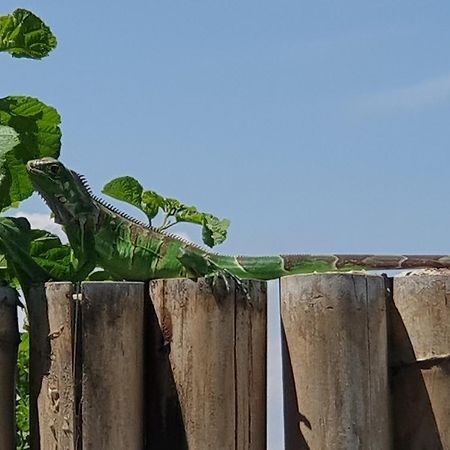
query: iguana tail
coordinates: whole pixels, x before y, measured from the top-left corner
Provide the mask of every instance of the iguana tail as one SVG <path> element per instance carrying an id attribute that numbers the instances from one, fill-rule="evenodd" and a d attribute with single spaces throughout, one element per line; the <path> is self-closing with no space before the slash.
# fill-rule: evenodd
<path id="1" fill-rule="evenodd" d="M 253 279 L 268 280 L 290 275 L 319 272 L 336 272 L 372 270 L 416 269 L 423 268 L 450 268 L 450 255 L 363 255 L 359 254 L 337 255 L 308 255 L 288 255 L 261 257 L 252 257 L 242 256 L 238 257 L 217 255 L 212 255 L 211 258 L 217 266 L 242 279 Z"/>

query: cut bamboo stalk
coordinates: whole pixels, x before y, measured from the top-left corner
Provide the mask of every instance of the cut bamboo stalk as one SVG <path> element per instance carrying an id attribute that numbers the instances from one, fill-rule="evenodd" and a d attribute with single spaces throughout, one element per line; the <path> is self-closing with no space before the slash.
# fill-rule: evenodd
<path id="1" fill-rule="evenodd" d="M 7 287 L 1 287 L 0 290 L 0 449 L 9 450 L 15 450 L 15 391 L 16 371 L 17 351 L 20 339 L 18 328 L 17 311 L 17 298 L 14 290 Z"/>
<path id="2" fill-rule="evenodd" d="M 446 271 L 442 274 L 420 274 L 394 278 L 393 287 L 393 304 L 389 310 L 390 324 L 390 354 L 393 415 L 394 448 L 399 450 L 438 449 L 450 449 L 450 274 Z"/>
<path id="3" fill-rule="evenodd" d="M 30 310 L 30 398 L 31 440 L 33 450 L 44 449 L 62 448 L 70 450 L 74 449 L 74 410 L 75 406 L 73 377 L 72 352 L 73 326 L 72 314 L 73 310 L 72 291 L 72 283 L 62 282 L 34 286 L 30 291 L 30 299 L 28 303 Z"/>
<path id="4" fill-rule="evenodd" d="M 285 421 L 285 445 L 288 450 L 307 450 L 389 449 L 390 435 L 389 425 L 386 312 L 386 285 L 383 277 L 358 274 L 314 274 L 281 278 L 281 307 L 283 338 L 283 369 Z"/>
<path id="5" fill-rule="evenodd" d="M 247 449 L 259 450 L 265 448 L 266 440 L 266 284 L 262 282 L 249 282 L 250 300 L 232 283 L 228 292 L 224 289 L 212 288 L 204 281 L 195 282 L 188 280 L 161 280 L 150 283 L 150 293 L 156 313 L 156 323 L 153 331 L 152 350 L 154 361 L 153 370 L 160 372 L 151 380 L 157 385 L 154 411 L 149 422 L 149 448 L 156 449 Z"/>
<path id="6" fill-rule="evenodd" d="M 72 283 L 47 283 L 45 289 L 39 285 L 30 291 L 30 337 L 31 353 L 30 358 L 32 445 L 33 450 L 42 450 L 58 448 L 71 449 L 120 450 L 125 449 L 143 449 L 143 316 L 144 294 L 143 283 L 82 283 L 82 293 L 74 295 Z"/>
<path id="7" fill-rule="evenodd" d="M 81 380 L 77 395 L 80 402 L 81 424 L 81 438 L 83 450 L 140 450 L 144 447 L 143 424 L 143 358 L 144 284 L 129 282 L 112 283 L 96 282 L 82 283 L 82 299 L 79 306 L 79 319 L 81 324 L 77 338 L 76 351 L 80 372 L 76 379 Z"/>

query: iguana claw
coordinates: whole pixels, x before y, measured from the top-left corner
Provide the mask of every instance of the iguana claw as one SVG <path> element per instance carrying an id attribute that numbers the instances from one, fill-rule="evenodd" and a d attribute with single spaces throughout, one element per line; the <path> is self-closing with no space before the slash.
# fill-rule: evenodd
<path id="1" fill-rule="evenodd" d="M 204 277 L 206 281 L 210 282 L 214 288 L 217 284 L 218 280 L 220 279 L 224 282 L 225 286 L 227 292 L 230 292 L 230 285 L 229 280 L 232 279 L 235 283 L 239 290 L 245 295 L 247 299 L 250 299 L 249 291 L 247 286 L 241 279 L 230 272 L 226 269 L 222 268 L 218 268 Z"/>

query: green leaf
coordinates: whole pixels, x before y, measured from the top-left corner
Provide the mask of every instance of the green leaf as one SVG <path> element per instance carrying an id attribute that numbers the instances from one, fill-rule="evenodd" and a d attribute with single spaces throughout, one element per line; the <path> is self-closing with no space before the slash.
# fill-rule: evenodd
<path id="1" fill-rule="evenodd" d="M 166 198 L 162 207 L 165 213 L 171 215 L 175 216 L 177 212 L 181 209 L 185 207 L 181 202 L 176 199 L 170 198 Z"/>
<path id="2" fill-rule="evenodd" d="M 185 206 L 178 211 L 175 215 L 177 222 L 188 222 L 196 224 L 203 225 L 204 219 L 205 214 L 200 212 L 194 207 L 187 207 Z"/>
<path id="3" fill-rule="evenodd" d="M 141 201 L 142 197 L 143 189 L 140 183 L 134 178 L 130 176 L 124 176 L 112 180 L 103 187 L 102 193 L 106 194 L 118 200 L 124 201 L 140 209 L 141 209 Z"/>
<path id="4" fill-rule="evenodd" d="M 19 135 L 14 129 L 8 126 L 0 125 L 0 160 L 8 152 L 14 148 L 14 147 L 20 143 Z"/>
<path id="5" fill-rule="evenodd" d="M 6 258 L 7 264 L 5 268 L 0 258 L 0 270 L 6 270 L 8 276 L 12 279 L 16 276 L 20 280 L 22 288 L 28 288 L 30 283 L 44 282 L 49 280 L 64 281 L 73 281 L 72 251 L 69 245 L 62 244 L 58 237 L 45 230 L 31 229 L 28 220 L 23 217 L 16 218 L 12 217 L 0 217 L 0 251 Z"/>
<path id="6" fill-rule="evenodd" d="M 36 229 L 31 230 L 30 254 L 34 261 L 41 267 L 49 273 L 50 277 L 54 280 L 71 280 L 72 274 L 72 262 L 71 264 L 72 254 L 71 249 L 69 245 L 62 244 L 59 238 L 51 233 L 44 230 Z"/>
<path id="7" fill-rule="evenodd" d="M 26 165 L 27 161 L 48 156 L 58 158 L 61 145 L 60 117 L 55 109 L 34 98 L 17 96 L 19 97 L 8 97 L 0 99 L 0 125 L 2 129 L 9 128 L 14 130 L 20 142 L 11 149 L 12 139 L 5 139 L 6 145 L 0 148 L 0 209 L 5 209 L 15 202 L 21 201 L 32 195 L 33 189 L 26 171 Z"/>
<path id="8" fill-rule="evenodd" d="M 228 228 L 230 224 L 230 220 L 226 219 L 221 220 L 216 217 L 209 214 L 204 214 L 204 220 L 202 234 L 202 238 L 205 244 L 212 247 L 221 243 L 226 239 L 227 233 Z"/>
<path id="9" fill-rule="evenodd" d="M 8 286 L 12 288 L 17 289 L 21 287 L 16 277 L 14 272 L 8 266 L 7 260 L 5 254 L 0 254 L 0 286 Z"/>
<path id="10" fill-rule="evenodd" d="M 142 193 L 141 208 L 145 214 L 146 214 L 150 221 L 158 214 L 160 208 L 164 206 L 165 199 L 155 192 L 153 191 L 146 191 Z"/>
<path id="11" fill-rule="evenodd" d="M 21 288 L 28 287 L 30 283 L 49 280 L 48 273 L 33 260 L 29 252 L 31 239 L 31 230 L 30 225 L 27 219 L 22 217 L 17 218 L 13 217 L 0 217 L 0 251 L 5 257 L 7 261 L 7 274 L 11 280 L 17 276 L 23 284 Z"/>
<path id="12" fill-rule="evenodd" d="M 0 209 L 3 209 L 12 203 L 10 196 L 11 178 L 10 174 L 5 164 L 6 154 L 12 150 L 16 146 L 20 143 L 19 134 L 12 128 L 5 125 L 0 125 Z"/>
<path id="13" fill-rule="evenodd" d="M 5 51 L 11 54 L 13 57 L 22 58 L 40 59 L 48 55 L 56 46 L 57 42 L 49 27 L 38 17 L 29 11 L 22 9 L 16 9 L 13 13 L 7 16 L 0 16 L 0 51 Z"/>

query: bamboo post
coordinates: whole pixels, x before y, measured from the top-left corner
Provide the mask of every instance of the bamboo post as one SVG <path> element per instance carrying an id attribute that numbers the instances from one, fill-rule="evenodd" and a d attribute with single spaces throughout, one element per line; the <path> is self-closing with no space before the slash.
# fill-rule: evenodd
<path id="1" fill-rule="evenodd" d="M 18 328 L 17 311 L 17 298 L 15 292 L 10 288 L 1 286 L 0 291 L 0 449 L 9 450 L 15 450 L 15 377 L 16 369 L 17 351 L 20 339 Z"/>
<path id="2" fill-rule="evenodd" d="M 75 407 L 72 358 L 72 343 L 73 331 L 72 314 L 73 310 L 72 295 L 72 284 L 67 282 L 33 286 L 30 292 L 30 299 L 28 303 L 30 310 L 30 395 L 31 441 L 33 450 L 60 448 L 74 450 L 74 415 Z"/>
<path id="3" fill-rule="evenodd" d="M 81 433 L 79 437 L 82 441 L 82 450 L 140 450 L 144 447 L 143 424 L 143 364 L 144 284 L 133 282 L 107 283 L 102 282 L 88 282 L 82 284 L 82 297 L 79 309 L 79 319 L 81 324 L 77 338 L 77 357 L 81 359 L 80 372 L 76 379 L 81 381 L 77 394 L 80 403 L 81 425 Z"/>
<path id="4" fill-rule="evenodd" d="M 394 278 L 393 287 L 393 304 L 389 310 L 390 326 L 391 373 L 394 439 L 394 448 L 399 450 L 434 449 L 450 449 L 450 292 L 450 274 L 446 271 L 442 274 L 420 274 Z"/>
<path id="5" fill-rule="evenodd" d="M 389 423 L 386 312 L 386 285 L 383 277 L 360 274 L 314 274 L 312 275 L 287 277 L 281 279 L 281 308 L 283 339 L 283 368 L 285 423 L 285 445 L 288 450 L 310 450 L 389 449 L 390 436 Z"/>
<path id="6" fill-rule="evenodd" d="M 188 280 L 161 280 L 150 283 L 150 293 L 154 306 L 153 334 L 150 351 L 153 355 L 152 369 L 157 372 L 147 383 L 156 385 L 154 401 L 150 400 L 156 410 L 149 417 L 149 448 L 160 450 L 203 449 L 264 449 L 266 444 L 266 284 L 262 282 L 249 282 L 250 300 L 232 282 L 228 293 L 225 289 L 211 288 L 203 279 L 196 282 Z"/>
<path id="7" fill-rule="evenodd" d="M 45 287 L 37 286 L 30 293 L 30 337 L 31 353 L 30 358 L 32 441 L 32 450 L 44 450 L 58 448 L 78 450 L 116 450 L 129 449 L 138 450 L 143 448 L 143 319 L 144 294 L 143 283 L 82 283 L 81 294 L 73 294 L 74 289 L 71 283 L 47 283 Z"/>

